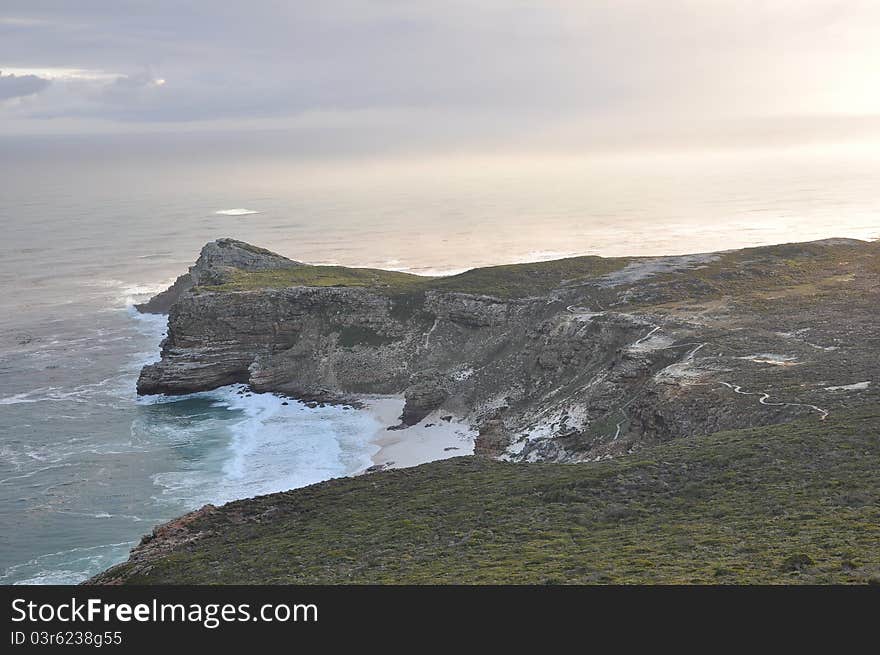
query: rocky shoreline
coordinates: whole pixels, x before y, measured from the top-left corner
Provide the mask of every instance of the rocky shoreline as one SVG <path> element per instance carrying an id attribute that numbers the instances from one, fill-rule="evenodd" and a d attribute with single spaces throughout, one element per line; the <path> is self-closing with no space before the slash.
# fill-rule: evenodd
<path id="1" fill-rule="evenodd" d="M 169 330 L 160 361 L 144 368 L 138 382 L 138 393 L 184 394 L 236 383 L 315 402 L 351 402 L 360 394 L 404 394 L 406 403 L 397 428 L 417 423 L 434 410 L 451 414 L 478 430 L 477 453 L 518 461 L 588 461 L 625 454 L 672 438 L 784 422 L 875 397 L 878 387 L 834 395 L 823 389 L 869 380 L 878 369 L 877 330 L 870 317 L 876 302 L 878 244 L 839 239 L 690 256 L 610 260 L 583 258 L 476 270 L 447 278 L 361 276 L 362 269 L 309 266 L 242 242 L 223 239 L 206 245 L 195 265 L 169 289 L 142 307 L 146 312 L 169 308 Z M 849 317 L 845 343 L 832 327 L 844 303 Z M 788 358 L 789 366 L 780 366 L 772 357 Z M 848 359 L 858 350 L 861 361 Z"/>
<path id="2" fill-rule="evenodd" d="M 637 477 L 610 486 L 591 503 L 622 502 L 604 514 L 575 521 L 601 532 L 607 517 L 632 517 L 633 493 L 660 500 L 677 484 L 687 512 L 673 521 L 701 521 L 703 498 L 718 508 L 717 489 L 725 489 L 734 505 L 755 489 L 785 505 L 808 476 L 821 488 L 844 466 L 846 476 L 873 479 L 880 366 L 880 243 L 838 239 L 681 257 L 617 259 L 581 258 L 470 271 L 446 278 L 425 278 L 381 271 L 308 266 L 241 242 L 225 238 L 206 245 L 196 264 L 168 290 L 140 308 L 144 311 L 169 310 L 169 330 L 159 362 L 143 367 L 138 393 L 184 394 L 236 382 L 314 402 L 347 402 L 368 394 L 396 394 L 406 400 L 399 416 L 389 416 L 387 449 L 399 448 L 419 421 L 458 422 L 474 436 L 474 457 L 449 460 L 576 463 L 599 462 L 579 469 L 603 479 L 610 458 Z M 261 548 L 260 539 L 296 541 L 302 532 L 300 504 L 314 501 L 321 512 L 307 514 L 309 523 L 347 507 L 349 499 L 334 497 L 342 486 L 360 494 L 362 484 L 339 481 L 216 507 L 208 506 L 157 528 L 135 548 L 129 561 L 93 578 L 92 583 L 172 581 L 333 581 L 348 567 L 343 556 L 336 573 L 311 573 L 285 561 L 281 552 L 260 550 L 250 559 L 196 574 L 175 564 L 224 547 Z M 518 548 L 522 528 L 505 527 L 504 513 L 486 519 L 480 496 L 536 478 L 558 490 L 542 492 L 549 503 L 580 503 L 582 481 L 564 482 L 572 468 L 496 467 L 438 462 L 413 469 L 402 479 L 387 451 L 370 470 L 393 497 L 398 481 L 428 504 L 445 503 L 453 486 L 459 500 L 446 510 L 461 517 L 446 530 L 469 522 Z M 851 481 L 859 487 L 839 498 L 817 490 L 816 501 L 871 511 L 878 489 Z M 387 576 L 384 563 L 365 581 L 444 580 L 448 569 L 431 573 L 417 556 L 409 573 Z M 387 530 L 368 517 L 369 533 L 346 511 L 335 539 L 371 539 Z M 381 515 L 392 526 L 425 519 L 396 497 Z M 863 551 L 870 565 L 847 565 L 845 580 L 862 580 L 880 572 L 880 553 Z M 751 500 L 737 515 L 753 530 L 768 524 Z M 485 582 L 483 569 L 470 558 L 454 579 Z M 763 562 L 751 563 L 759 582 L 790 575 Z M 416 537 L 404 531 L 382 537 L 410 555 Z M 800 529 L 826 531 L 828 514 L 817 509 Z M 531 581 L 527 568 L 504 566 L 504 581 Z M 866 537 L 838 527 L 831 533 L 859 543 Z M 714 487 L 744 465 L 745 479 Z M 816 581 L 842 579 L 826 567 Z M 853 438 L 862 454 L 852 461 L 838 454 L 853 452 Z M 271 571 L 283 563 L 285 575 L 276 580 Z M 680 510 L 660 505 L 647 515 Z M 566 546 L 558 557 L 580 557 Z M 447 477 L 458 470 L 472 483 Z M 760 546 L 774 553 L 784 541 Z M 677 572 L 687 554 L 669 564 Z M 711 557 L 735 557 L 726 549 Z"/>

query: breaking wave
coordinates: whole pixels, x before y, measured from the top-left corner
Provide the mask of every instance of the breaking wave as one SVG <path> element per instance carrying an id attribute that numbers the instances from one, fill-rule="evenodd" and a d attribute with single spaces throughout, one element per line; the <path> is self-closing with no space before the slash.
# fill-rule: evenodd
<path id="1" fill-rule="evenodd" d="M 224 209 L 215 211 L 215 214 L 219 215 L 232 216 L 239 216 L 256 214 L 260 214 L 261 212 L 256 210 L 252 210 L 244 208 L 232 208 L 230 209 Z"/>

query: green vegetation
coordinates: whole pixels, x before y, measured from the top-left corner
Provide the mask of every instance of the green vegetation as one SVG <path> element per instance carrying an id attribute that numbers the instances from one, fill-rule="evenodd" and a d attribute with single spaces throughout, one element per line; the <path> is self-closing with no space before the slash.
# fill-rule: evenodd
<path id="1" fill-rule="evenodd" d="M 658 274 L 635 284 L 640 293 L 626 301 L 634 307 L 690 300 L 704 300 L 729 296 L 740 297 L 758 309 L 764 305 L 771 306 L 780 292 L 791 298 L 813 299 L 832 293 L 846 292 L 851 284 L 854 270 L 874 272 L 880 269 L 880 243 L 825 243 L 817 242 L 750 248 L 723 253 L 714 261 L 678 271 Z M 509 299 L 539 296 L 561 288 L 571 288 L 621 269 L 641 258 L 610 258 L 583 256 L 550 261 L 476 268 L 454 276 L 433 277 L 376 269 L 304 265 L 280 269 L 257 271 L 231 270 L 227 283 L 202 288 L 212 291 L 243 291 L 301 286 L 330 287 L 363 287 L 392 296 L 399 311 L 407 316 L 421 304 L 426 291 L 460 292 Z M 622 288 L 616 288 L 609 296 L 612 300 Z"/>
<path id="2" fill-rule="evenodd" d="M 276 258 L 283 258 L 283 256 L 268 249 L 245 242 L 232 239 L 222 239 L 219 240 L 221 247 L 225 246 L 231 242 L 234 247 L 259 255 L 264 255 Z"/>
<path id="3" fill-rule="evenodd" d="M 293 491 L 232 503 L 191 523 L 188 530 L 206 535 L 128 578 L 133 583 L 880 583 L 880 405 L 834 414 L 824 423 L 812 418 L 790 424 L 720 433 L 701 438 L 677 440 L 632 456 L 593 464 L 513 464 L 468 457 L 325 483 Z"/>
<path id="4" fill-rule="evenodd" d="M 232 272 L 230 281 L 222 285 L 203 287 L 212 291 L 240 291 L 298 286 L 337 287 L 368 287 L 387 294 L 417 294 L 433 290 L 489 295 L 504 298 L 528 297 L 546 293 L 567 282 L 594 278 L 622 268 L 631 260 L 627 259 L 588 256 L 534 263 L 497 266 L 473 269 L 454 276 L 432 277 L 376 269 L 305 265 L 290 268 L 260 271 L 236 270 Z"/>
<path id="5" fill-rule="evenodd" d="M 682 272 L 663 274 L 650 281 L 665 296 L 659 300 L 670 302 L 685 300 L 703 300 L 728 296 L 739 297 L 756 309 L 771 306 L 781 295 L 791 300 L 811 302 L 822 296 L 846 292 L 852 285 L 854 271 L 876 271 L 880 255 L 880 243 L 835 243 L 809 242 L 750 248 L 723 253 L 718 259 Z"/>
<path id="6" fill-rule="evenodd" d="M 268 288 L 282 288 L 296 286 L 334 287 L 366 287 L 399 291 L 412 290 L 431 278 L 398 272 L 364 268 L 351 268 L 339 266 L 319 266 L 303 265 L 289 268 L 255 271 L 233 270 L 230 281 L 222 285 L 203 287 L 212 291 L 241 291 Z"/>
<path id="7" fill-rule="evenodd" d="M 338 326 L 339 336 L 339 345 L 349 348 L 360 345 L 366 345 L 377 346 L 393 342 L 395 338 L 384 336 L 369 328 L 360 326 Z"/>
<path id="8" fill-rule="evenodd" d="M 632 260 L 624 258 L 605 258 L 594 256 L 585 256 L 542 262 L 496 266 L 473 269 L 457 275 L 437 279 L 430 284 L 429 288 L 443 291 L 490 295 L 502 298 L 510 298 L 534 296 L 545 294 L 565 284 L 593 279 L 623 268 Z"/>

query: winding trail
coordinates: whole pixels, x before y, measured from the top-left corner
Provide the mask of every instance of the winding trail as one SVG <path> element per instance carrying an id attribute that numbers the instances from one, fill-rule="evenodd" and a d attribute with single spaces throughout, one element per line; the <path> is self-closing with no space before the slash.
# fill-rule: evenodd
<path id="1" fill-rule="evenodd" d="M 629 417 L 624 410 L 637 399 L 643 394 L 637 393 L 628 401 L 623 405 L 616 410 L 624 419 L 616 424 L 616 431 L 612 441 L 614 441 L 618 439 L 620 435 L 622 426 L 624 422 L 628 421 Z"/>
<path id="2" fill-rule="evenodd" d="M 580 306 L 574 305 L 570 305 L 565 308 L 567 312 L 568 312 L 576 316 L 580 315 L 591 316 L 589 317 L 599 316 L 605 314 L 605 310 L 596 311 Z"/>
<path id="3" fill-rule="evenodd" d="M 654 334 L 661 329 L 661 325 L 655 325 L 651 331 L 633 343 L 632 343 L 630 347 L 636 346 L 642 343 L 648 339 Z"/>
<path id="4" fill-rule="evenodd" d="M 761 397 L 758 400 L 759 403 L 766 406 L 780 406 L 803 407 L 816 411 L 820 414 L 820 421 L 824 421 L 828 416 L 830 412 L 817 406 L 810 404 L 782 402 L 768 402 L 770 394 L 763 392 L 749 392 L 743 391 L 741 386 L 732 384 L 727 382 L 719 381 L 720 384 L 734 391 L 735 393 L 743 395 L 757 395 Z"/>
<path id="5" fill-rule="evenodd" d="M 426 350 L 429 346 L 431 336 L 438 326 L 440 321 L 439 317 L 434 319 L 435 320 L 432 326 L 425 336 L 424 347 Z"/>
<path id="6" fill-rule="evenodd" d="M 620 436 L 623 423 L 627 421 L 629 417 L 624 410 L 642 394 L 638 393 L 623 405 L 616 410 L 624 419 L 616 424 L 616 431 L 611 441 L 617 440 Z M 708 345 L 708 341 L 700 344 L 695 343 L 679 344 L 659 349 L 657 350 L 664 350 L 688 346 L 697 346 L 687 354 L 678 364 L 690 362 L 699 350 Z M 647 335 L 635 343 L 645 340 L 661 328 L 659 325 Z"/>
<path id="7" fill-rule="evenodd" d="M 765 392 L 752 392 L 744 391 L 740 385 L 719 381 L 718 383 L 741 395 L 758 396 L 758 402 L 764 406 L 786 407 L 800 407 L 809 409 L 818 413 L 820 422 L 826 420 L 829 415 L 830 411 L 811 404 L 787 402 L 769 402 L 770 394 Z M 658 348 L 655 350 L 667 350 L 688 347 L 694 347 L 677 363 L 684 364 L 692 361 L 697 353 L 703 348 L 711 344 L 709 342 L 690 342 L 692 343 L 675 344 Z M 624 410 L 642 394 L 638 393 L 614 411 L 623 418 L 615 426 L 615 432 L 610 441 L 615 441 L 620 437 L 623 424 L 629 420 L 629 416 Z M 645 342 L 662 329 L 662 325 L 654 324 L 649 332 L 632 343 L 630 347 L 637 346 Z M 575 315 L 593 314 L 598 314 L 586 308 L 574 305 L 566 306 L 566 311 Z"/>

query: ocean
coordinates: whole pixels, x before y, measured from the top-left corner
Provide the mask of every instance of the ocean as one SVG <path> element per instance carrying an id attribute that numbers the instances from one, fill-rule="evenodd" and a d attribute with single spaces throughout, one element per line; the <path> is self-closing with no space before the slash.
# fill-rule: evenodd
<path id="1" fill-rule="evenodd" d="M 368 437 L 381 427 L 367 412 L 289 404 L 270 394 L 241 395 L 235 387 L 177 398 L 136 398 L 135 381 L 141 365 L 156 358 L 165 326 L 163 317 L 137 315 L 131 306 L 163 288 L 192 263 L 204 243 L 222 236 L 243 239 L 301 261 L 387 268 L 439 275 L 478 266 L 577 255 L 656 255 L 706 251 L 830 237 L 880 238 L 880 159 L 867 148 L 816 147 L 722 152 L 609 153 L 529 156 L 502 155 L 371 158 L 306 158 L 278 151 L 234 153 L 219 147 L 196 153 L 185 147 L 93 147 L 76 140 L 45 140 L 36 145 L 16 139 L 0 147 L 0 413 L 0 583 L 76 583 L 127 557 L 128 551 L 153 525 L 200 506 L 306 485 L 363 470 L 377 448 Z"/>

